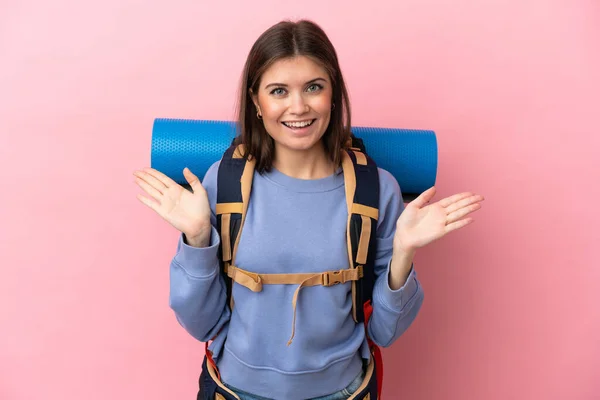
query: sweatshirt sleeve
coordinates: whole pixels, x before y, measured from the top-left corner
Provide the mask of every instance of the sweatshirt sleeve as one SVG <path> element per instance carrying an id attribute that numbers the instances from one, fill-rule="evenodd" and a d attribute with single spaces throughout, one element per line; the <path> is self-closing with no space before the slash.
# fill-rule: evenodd
<path id="1" fill-rule="evenodd" d="M 369 336 L 377 345 L 385 347 L 389 346 L 406 331 L 415 319 L 423 302 L 424 294 L 413 266 L 405 284 L 397 290 L 392 290 L 389 285 L 389 271 L 393 248 L 393 241 L 397 220 L 404 209 L 404 204 L 399 186 L 395 178 L 388 172 L 380 168 L 379 172 L 380 180 L 380 217 L 377 230 L 377 251 L 375 263 L 376 282 L 373 291 L 373 312 L 370 319 L 368 329 Z"/>
<path id="2" fill-rule="evenodd" d="M 227 295 L 226 286 L 220 272 L 218 256 L 218 249 L 220 240 L 216 226 L 216 216 L 215 215 L 218 162 L 211 166 L 207 172 L 203 181 L 203 185 L 207 191 L 212 212 L 211 217 L 212 226 L 210 244 L 205 248 L 198 248 L 187 245 L 184 234 L 180 233 L 176 251 L 170 265 L 170 286 L 169 303 L 182 327 L 195 338 L 204 342 L 211 340 L 227 322 L 230 316 L 230 311 L 227 302 Z"/>

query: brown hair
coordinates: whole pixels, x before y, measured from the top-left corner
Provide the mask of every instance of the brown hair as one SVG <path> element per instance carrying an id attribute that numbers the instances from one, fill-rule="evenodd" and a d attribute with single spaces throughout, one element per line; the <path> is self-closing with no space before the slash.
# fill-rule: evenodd
<path id="1" fill-rule="evenodd" d="M 261 34 L 250 50 L 242 73 L 238 111 L 238 125 L 240 137 L 235 140 L 245 146 L 245 157 L 251 156 L 256 159 L 256 170 L 260 172 L 271 170 L 275 150 L 274 141 L 266 131 L 262 122 L 257 118 L 250 92 L 257 93 L 263 73 L 275 62 L 281 59 L 299 56 L 307 56 L 324 67 L 328 73 L 332 86 L 332 103 L 334 107 L 331 112 L 330 122 L 322 138 L 325 150 L 333 162 L 339 166 L 341 162 L 341 150 L 350 139 L 351 115 L 349 99 L 335 49 L 325 33 L 316 23 L 306 20 L 294 22 L 285 20 L 274 25 Z"/>

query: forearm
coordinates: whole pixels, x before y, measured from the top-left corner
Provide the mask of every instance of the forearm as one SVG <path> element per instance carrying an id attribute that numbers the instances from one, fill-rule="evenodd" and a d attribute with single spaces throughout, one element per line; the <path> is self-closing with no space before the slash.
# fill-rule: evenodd
<path id="1" fill-rule="evenodd" d="M 416 272 L 413 268 L 406 279 L 404 285 L 394 291 L 389 285 L 391 273 L 391 262 L 389 265 L 390 272 L 378 279 L 374 288 L 373 299 L 373 312 L 369 324 L 369 334 L 372 340 L 377 344 L 385 347 L 390 345 L 401 335 L 407 330 L 414 320 L 418 313 L 424 298 L 423 291 L 420 284 L 416 278 Z"/>
<path id="2" fill-rule="evenodd" d="M 414 257 L 416 250 L 402 251 L 404 250 L 394 250 L 391 261 L 389 277 L 389 287 L 393 290 L 399 290 L 405 283 L 410 273 Z"/>
<path id="3" fill-rule="evenodd" d="M 170 305 L 176 314 L 178 320 L 182 326 L 195 337 L 202 341 L 206 341 L 211 336 L 216 325 L 222 324 L 229 317 L 226 302 L 227 297 L 225 284 L 220 274 L 219 263 L 217 256 L 219 238 L 215 229 L 208 247 L 200 248 L 193 247 L 185 242 L 182 235 L 179 243 L 177 252 L 170 265 Z"/>
<path id="4" fill-rule="evenodd" d="M 220 277 L 220 273 L 217 269 L 213 276 L 199 277 L 191 276 L 177 263 L 171 262 L 169 304 L 179 322 L 192 336 L 201 341 L 205 342 L 211 339 L 219 329 L 229 318 L 229 310 L 226 303 L 226 289 Z"/>

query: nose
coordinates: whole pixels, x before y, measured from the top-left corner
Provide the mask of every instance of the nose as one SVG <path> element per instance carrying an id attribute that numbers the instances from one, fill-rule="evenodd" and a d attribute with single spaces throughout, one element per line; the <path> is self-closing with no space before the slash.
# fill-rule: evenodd
<path id="1" fill-rule="evenodd" d="M 304 113 L 308 111 L 308 105 L 305 100 L 302 94 L 301 93 L 297 93 L 292 96 L 291 96 L 290 113 L 299 115 Z"/>

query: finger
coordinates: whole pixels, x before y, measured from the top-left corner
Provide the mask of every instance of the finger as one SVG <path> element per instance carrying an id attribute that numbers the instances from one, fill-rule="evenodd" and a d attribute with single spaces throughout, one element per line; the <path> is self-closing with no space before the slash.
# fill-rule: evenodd
<path id="1" fill-rule="evenodd" d="M 469 192 L 465 192 L 457 194 L 456 194 L 449 197 L 443 199 L 439 201 L 439 204 L 443 207 L 447 207 L 453 203 L 454 203 L 468 197 L 473 195 L 473 193 Z"/>
<path id="2" fill-rule="evenodd" d="M 156 200 L 159 201 L 162 195 L 162 193 L 154 187 L 148 184 L 147 182 L 142 179 L 138 177 L 135 178 L 136 182 L 145 192 Z"/>
<path id="3" fill-rule="evenodd" d="M 478 203 L 472 205 L 468 207 L 464 207 L 451 213 L 447 216 L 447 224 L 452 223 L 461 219 L 467 215 L 471 213 L 476 211 L 481 208 L 481 205 Z"/>
<path id="4" fill-rule="evenodd" d="M 142 171 L 137 176 L 153 187 L 157 190 L 162 194 L 164 194 L 165 190 L 169 188 L 165 186 L 163 182 L 162 182 L 153 175 L 147 172 Z"/>
<path id="5" fill-rule="evenodd" d="M 468 197 L 449 205 L 446 209 L 447 212 L 450 213 L 454 212 L 462 208 L 469 206 L 474 203 L 476 203 L 484 200 L 483 196 L 479 195 L 473 195 Z"/>
<path id="6" fill-rule="evenodd" d="M 176 182 L 174 181 L 166 175 L 159 171 L 155 169 L 151 168 L 144 168 L 143 170 L 147 173 L 149 174 L 159 181 L 166 187 L 168 188 L 176 185 Z"/>
<path id="7" fill-rule="evenodd" d="M 469 217 L 452 223 L 447 225 L 446 225 L 445 229 L 446 233 L 448 233 L 458 229 L 462 228 L 471 223 L 475 221 L 473 220 L 474 219 Z"/>
<path id="8" fill-rule="evenodd" d="M 140 194 L 137 194 L 136 197 L 144 204 L 156 212 L 160 214 L 159 211 L 159 204 L 147 198 Z"/>
<path id="9" fill-rule="evenodd" d="M 425 206 L 434 196 L 436 192 L 436 190 L 435 186 L 432 186 L 432 187 L 426 190 L 420 195 L 411 202 L 411 204 L 419 208 L 421 208 Z"/>
<path id="10" fill-rule="evenodd" d="M 187 181 L 190 185 L 193 191 L 196 192 L 197 190 L 201 190 L 204 189 L 200 181 L 196 175 L 192 173 L 190 169 L 186 167 L 183 171 L 184 176 Z"/>

